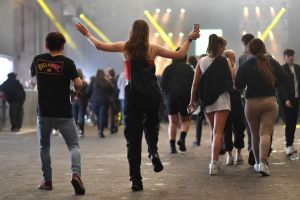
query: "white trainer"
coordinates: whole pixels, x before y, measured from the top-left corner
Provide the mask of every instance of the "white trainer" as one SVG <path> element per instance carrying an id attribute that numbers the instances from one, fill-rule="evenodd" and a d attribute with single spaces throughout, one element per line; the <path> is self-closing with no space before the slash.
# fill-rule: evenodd
<path id="1" fill-rule="evenodd" d="M 242 154 L 238 154 L 237 152 L 235 159 L 235 164 L 242 164 L 244 161 L 242 157 Z"/>
<path id="2" fill-rule="evenodd" d="M 267 165 L 263 163 L 259 163 L 258 172 L 259 173 L 263 176 L 270 176 L 270 172 L 268 166 Z"/>
<path id="3" fill-rule="evenodd" d="M 209 164 L 209 175 L 219 175 L 220 174 L 220 170 L 218 166 L 218 163 L 212 162 L 213 163 Z"/>
<path id="4" fill-rule="evenodd" d="M 234 160 L 233 156 L 227 155 L 226 165 L 234 165 Z"/>
<path id="5" fill-rule="evenodd" d="M 254 166 L 254 170 L 257 172 L 259 172 L 259 164 L 255 164 Z"/>
<path id="6" fill-rule="evenodd" d="M 295 153 L 295 151 L 294 146 L 290 146 L 286 147 L 286 155 L 289 156 L 290 156 Z"/>

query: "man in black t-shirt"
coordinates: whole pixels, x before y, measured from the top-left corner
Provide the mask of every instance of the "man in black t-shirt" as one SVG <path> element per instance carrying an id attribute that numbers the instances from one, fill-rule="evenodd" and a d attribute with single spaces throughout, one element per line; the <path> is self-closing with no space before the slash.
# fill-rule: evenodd
<path id="1" fill-rule="evenodd" d="M 46 47 L 50 52 L 45 54 L 37 55 L 33 60 L 30 70 L 32 76 L 36 76 L 38 92 L 38 106 L 37 129 L 37 133 L 40 145 L 40 156 L 44 181 L 38 186 L 39 189 L 46 190 L 52 190 L 52 175 L 50 151 L 50 136 L 53 128 L 57 128 L 60 132 L 65 140 L 71 155 L 71 162 L 72 178 L 71 182 L 74 188 L 76 194 L 82 195 L 86 192 L 80 177 L 81 173 L 81 167 L 80 154 L 77 131 L 74 119 L 72 113 L 72 108 L 70 100 L 70 81 L 74 81 L 74 86 L 77 91 L 81 88 L 82 83 L 77 73 L 76 66 L 72 60 L 62 55 L 64 49 L 64 45 L 66 41 L 63 35 L 57 32 L 50 32 L 46 38 Z"/>

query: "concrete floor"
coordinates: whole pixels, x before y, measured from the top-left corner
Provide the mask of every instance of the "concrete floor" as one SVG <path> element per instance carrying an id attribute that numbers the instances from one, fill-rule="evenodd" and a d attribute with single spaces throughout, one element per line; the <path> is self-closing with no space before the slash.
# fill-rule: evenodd
<path id="1" fill-rule="evenodd" d="M 41 180 L 39 157 L 39 149 L 35 133 L 29 133 L 18 135 L 14 133 L 0 133 L 0 199 L 6 200 L 49 199 L 57 200 L 64 199 L 104 200 L 113 199 L 122 199 L 177 200 L 220 199 L 225 200 L 229 199 L 244 200 L 282 200 L 300 200 L 300 161 L 289 161 L 284 154 L 284 146 L 283 127 L 277 124 L 274 136 L 273 152 L 270 161 L 270 168 L 272 175 L 268 177 L 259 177 L 247 163 L 236 166 L 227 166 L 223 164 L 222 175 L 212 177 L 208 175 L 208 165 L 210 154 L 208 126 L 204 126 L 203 138 L 201 147 L 192 147 L 195 131 L 194 124 L 187 138 L 188 153 L 173 155 L 168 154 L 167 124 L 162 124 L 159 145 L 159 152 L 165 168 L 163 172 L 158 174 L 154 173 L 150 162 L 147 157 L 146 147 L 144 142 L 143 150 L 142 171 L 144 186 L 144 191 L 131 193 L 128 172 L 128 165 L 126 157 L 126 147 L 122 129 L 115 135 L 106 134 L 107 138 L 99 139 L 96 135 L 97 130 L 93 127 L 87 127 L 87 137 L 80 140 L 82 155 L 82 175 L 86 191 L 86 196 L 75 196 L 70 181 L 70 168 L 68 151 L 61 136 L 52 136 L 52 145 L 53 191 L 41 191 L 36 188 Z M 300 148 L 300 139 L 296 136 L 295 146 Z M 244 159 L 247 160 L 247 152 L 243 150 Z M 226 157 L 222 157 L 224 162 Z"/>

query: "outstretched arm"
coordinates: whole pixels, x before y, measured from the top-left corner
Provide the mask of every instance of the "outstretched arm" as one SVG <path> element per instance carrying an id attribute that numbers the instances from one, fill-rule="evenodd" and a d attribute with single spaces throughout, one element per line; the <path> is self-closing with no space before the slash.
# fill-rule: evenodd
<path id="1" fill-rule="evenodd" d="M 123 52 L 123 50 L 125 42 L 122 41 L 113 43 L 104 43 L 100 41 L 92 35 L 86 27 L 80 23 L 77 23 L 75 26 L 78 31 L 82 33 L 82 35 L 86 36 L 89 41 L 99 50 L 110 52 Z"/>
<path id="2" fill-rule="evenodd" d="M 188 36 L 182 47 L 181 47 L 179 51 L 176 51 L 170 50 L 159 45 L 153 45 L 154 48 L 153 49 L 155 56 L 159 56 L 172 59 L 181 59 L 185 57 L 188 51 L 190 44 L 192 40 L 195 40 L 200 37 L 200 32 L 198 31 L 194 32 L 191 32 Z"/>

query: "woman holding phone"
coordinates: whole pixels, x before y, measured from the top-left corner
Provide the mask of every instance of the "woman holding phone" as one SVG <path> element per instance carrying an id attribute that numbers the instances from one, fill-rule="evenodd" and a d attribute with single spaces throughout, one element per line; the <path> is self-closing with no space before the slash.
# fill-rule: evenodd
<path id="1" fill-rule="evenodd" d="M 124 55 L 126 80 L 127 84 L 125 88 L 125 126 L 124 133 L 127 143 L 127 156 L 129 164 L 130 178 L 132 182 L 131 191 L 138 191 L 143 190 L 142 176 L 140 170 L 141 161 L 142 133 L 145 132 L 145 136 L 148 147 L 149 158 L 152 162 L 155 172 L 159 172 L 163 170 L 163 166 L 159 158 L 157 145 L 159 130 L 159 106 L 162 100 L 162 94 L 155 75 L 155 67 L 154 60 L 158 56 L 174 59 L 182 59 L 186 55 L 191 42 L 199 37 L 199 29 L 193 31 L 188 35 L 186 40 L 179 51 L 175 51 L 169 50 L 163 47 L 149 42 L 149 25 L 143 20 L 137 20 L 133 23 L 128 41 L 122 41 L 109 44 L 104 43 L 95 38 L 89 31 L 89 30 L 80 23 L 76 24 L 76 29 L 79 31 L 99 50 L 110 52 L 120 52 Z"/>

